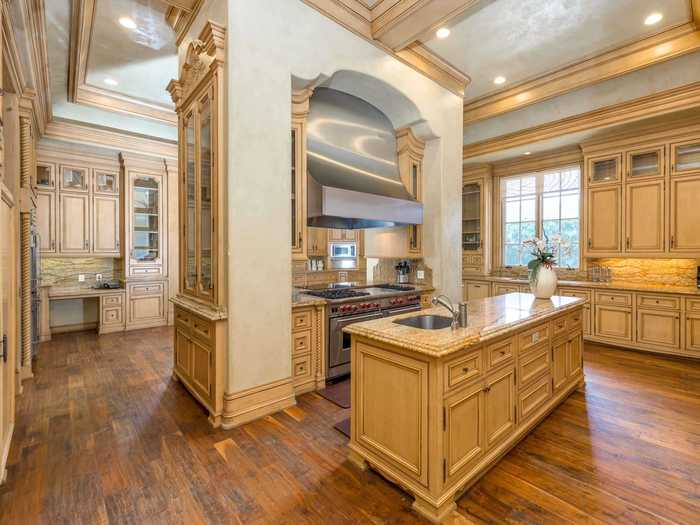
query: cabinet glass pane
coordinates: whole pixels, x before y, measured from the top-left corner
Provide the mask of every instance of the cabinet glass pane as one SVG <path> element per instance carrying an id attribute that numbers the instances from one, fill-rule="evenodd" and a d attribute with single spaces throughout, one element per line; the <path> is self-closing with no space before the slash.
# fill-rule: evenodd
<path id="1" fill-rule="evenodd" d="M 297 199 L 296 190 L 297 192 L 296 173 L 296 131 L 292 129 L 291 134 L 291 242 L 293 247 L 297 247 L 297 212 L 296 214 Z"/>
<path id="2" fill-rule="evenodd" d="M 52 177 L 51 168 L 48 166 L 37 165 L 36 170 L 36 181 L 37 185 L 42 186 L 49 187 L 53 185 Z"/>
<path id="3" fill-rule="evenodd" d="M 68 168 L 62 168 L 62 188 L 67 189 L 72 189 L 81 190 L 86 189 L 86 170 L 82 169 Z"/>
<path id="4" fill-rule="evenodd" d="M 185 150 L 186 204 L 185 216 L 186 242 L 185 252 L 186 260 L 185 264 L 186 268 L 185 273 L 185 288 L 195 290 L 197 273 L 196 268 L 196 248 L 195 244 L 196 224 L 196 199 L 195 174 L 196 170 L 195 159 L 195 131 L 193 114 L 191 113 L 186 117 L 185 126 L 185 136 L 186 146 Z"/>
<path id="5" fill-rule="evenodd" d="M 200 142 L 199 146 L 200 160 L 200 240 L 201 290 L 206 293 L 210 293 L 213 287 L 212 280 L 212 171 L 211 108 L 211 102 L 208 97 L 200 102 Z"/>
<path id="6" fill-rule="evenodd" d="M 481 211 L 480 207 L 481 201 L 481 185 L 478 183 L 470 183 L 463 186 L 462 205 L 462 236 L 463 250 L 468 251 L 475 251 L 479 249 L 481 245 Z"/>
<path id="7" fill-rule="evenodd" d="M 637 177 L 653 175 L 660 173 L 660 156 L 658 151 L 653 151 L 636 154 L 632 154 L 630 157 L 630 166 L 629 177 Z"/>
<path id="8" fill-rule="evenodd" d="M 618 162 L 616 158 L 612 158 L 592 162 L 591 182 L 603 182 L 616 180 L 618 176 Z"/>
<path id="9" fill-rule="evenodd" d="M 156 260 L 160 257 L 159 204 L 159 183 L 154 177 L 145 177 L 134 178 L 132 199 L 133 205 L 133 246 L 132 257 L 137 261 L 147 262 Z"/>
<path id="10" fill-rule="evenodd" d="M 113 173 L 95 172 L 95 190 L 99 192 L 106 193 L 117 193 L 117 174 Z"/>
<path id="11" fill-rule="evenodd" d="M 677 146 L 675 149 L 675 157 L 674 161 L 675 167 L 675 171 L 678 172 L 696 170 L 700 169 L 700 143 L 692 144 Z"/>

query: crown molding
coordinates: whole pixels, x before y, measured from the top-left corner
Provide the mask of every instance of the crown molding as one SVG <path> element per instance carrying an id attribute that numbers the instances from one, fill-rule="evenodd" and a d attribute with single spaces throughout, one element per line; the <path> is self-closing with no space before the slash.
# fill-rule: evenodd
<path id="1" fill-rule="evenodd" d="M 634 121 L 700 106 L 700 81 L 684 86 L 664 91 L 629 101 L 603 107 L 595 110 L 530 128 L 465 145 L 463 149 L 463 160 L 487 154 L 527 145 L 569 134 Z"/>
<path id="2" fill-rule="evenodd" d="M 469 77 L 458 70 L 417 42 L 417 37 L 437 24 L 443 23 L 446 16 L 455 16 L 475 3 L 476 0 L 382 0 L 371 8 L 359 0 L 301 0 L 307 5 L 313 8 L 345 28 L 376 46 L 385 52 L 458 96 L 463 96 L 466 88 L 470 81 Z M 393 41 L 397 35 L 390 30 L 401 25 L 401 44 L 393 48 L 382 40 Z"/>
<path id="3" fill-rule="evenodd" d="M 464 125 L 512 111 L 561 95 L 586 86 L 613 78 L 665 61 L 700 50 L 700 32 L 693 23 L 687 23 L 636 42 L 589 58 L 521 83 L 509 89 L 464 103 Z"/>
<path id="4" fill-rule="evenodd" d="M 583 154 L 582 150 L 578 145 L 574 145 L 535 154 L 526 157 L 520 156 L 515 158 L 503 160 L 492 163 L 492 172 L 495 177 L 501 177 L 519 174 L 532 173 L 565 166 L 580 164 L 583 162 Z"/>
<path id="5" fill-rule="evenodd" d="M 206 0 L 162 0 L 170 6 L 165 15 L 166 21 L 174 31 L 176 36 L 176 45 L 179 46 L 185 38 Z"/>
<path id="6" fill-rule="evenodd" d="M 177 116 L 174 110 L 133 97 L 88 84 L 86 79 L 87 75 L 87 67 L 93 31 L 96 0 L 71 0 L 71 29 L 69 53 L 68 84 L 68 98 L 70 102 L 86 105 L 102 109 L 157 121 L 170 125 L 177 125 Z"/>
<path id="7" fill-rule="evenodd" d="M 86 124 L 72 120 L 54 119 L 47 126 L 43 138 L 104 148 L 122 152 L 126 152 L 146 156 L 165 158 L 177 161 L 178 155 L 177 142 L 140 135 Z"/>

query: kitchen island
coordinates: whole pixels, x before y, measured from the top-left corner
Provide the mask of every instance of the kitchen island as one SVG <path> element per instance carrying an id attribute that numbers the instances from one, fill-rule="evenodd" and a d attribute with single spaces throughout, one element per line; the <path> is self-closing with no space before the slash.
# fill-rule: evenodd
<path id="1" fill-rule="evenodd" d="M 582 312 L 585 300 L 573 297 L 553 297 L 547 300 L 536 299 L 532 294 L 514 293 L 469 302 L 469 319 L 467 328 L 421 329 L 396 322 L 427 315 L 450 316 L 446 309 L 437 307 L 392 318 L 353 324 L 344 329 L 352 335 L 352 409 L 349 459 L 362 468 L 370 465 L 388 479 L 398 484 L 414 496 L 413 509 L 434 523 L 442 523 L 456 507 L 455 498 L 468 488 L 549 413 L 583 382 L 582 351 Z"/>

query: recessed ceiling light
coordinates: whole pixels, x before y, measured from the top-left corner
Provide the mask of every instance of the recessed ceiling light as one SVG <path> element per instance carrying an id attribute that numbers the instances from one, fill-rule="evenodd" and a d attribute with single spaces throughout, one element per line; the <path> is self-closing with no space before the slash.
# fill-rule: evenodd
<path id="1" fill-rule="evenodd" d="M 137 26 L 133 19 L 132 19 L 128 17 L 120 17 L 118 21 L 124 27 L 128 29 L 135 29 Z"/>
<path id="2" fill-rule="evenodd" d="M 117 86 L 118 84 L 118 83 L 115 79 L 108 77 L 104 79 L 104 83 L 111 86 Z"/>
<path id="3" fill-rule="evenodd" d="M 446 27 L 440 27 L 436 32 L 436 36 L 441 39 L 447 38 L 450 34 L 450 30 Z"/>
<path id="4" fill-rule="evenodd" d="M 648 15 L 645 20 L 644 23 L 649 26 L 657 23 L 663 19 L 663 15 L 659 12 L 655 12 Z"/>
<path id="5" fill-rule="evenodd" d="M 506 78 L 503 76 L 498 76 L 493 79 L 494 84 L 500 85 L 506 82 Z"/>
<path id="6" fill-rule="evenodd" d="M 522 154 L 528 156 L 531 155 L 531 152 L 529 151 L 527 151 Z"/>

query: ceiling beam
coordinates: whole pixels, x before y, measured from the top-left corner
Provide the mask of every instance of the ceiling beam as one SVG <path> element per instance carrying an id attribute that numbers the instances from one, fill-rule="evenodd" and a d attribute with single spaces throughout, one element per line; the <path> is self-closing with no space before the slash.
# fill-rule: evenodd
<path id="1" fill-rule="evenodd" d="M 466 102 L 464 106 L 464 125 L 484 119 L 490 118 L 546 100 L 592 84 L 620 76 L 671 59 L 700 50 L 700 32 L 692 22 L 630 44 L 607 52 L 518 84 L 509 89 Z"/>
<path id="2" fill-rule="evenodd" d="M 464 161 L 483 155 L 519 147 L 532 145 L 542 141 L 583 131 L 608 127 L 613 125 L 671 113 L 700 106 L 700 81 L 683 86 L 664 91 L 629 101 L 604 107 L 591 111 L 515 132 L 464 145 L 463 156 Z"/>
<path id="3" fill-rule="evenodd" d="M 394 51 L 400 50 L 411 44 L 427 33 L 431 33 L 435 30 L 477 3 L 480 0 L 403 0 L 372 20 L 372 36 Z"/>

